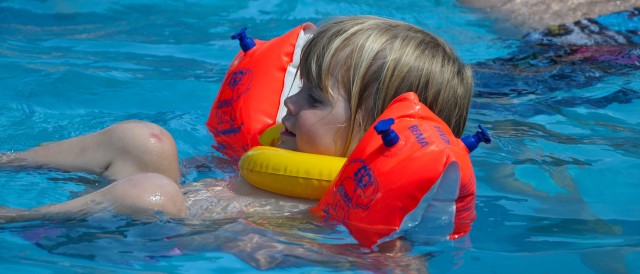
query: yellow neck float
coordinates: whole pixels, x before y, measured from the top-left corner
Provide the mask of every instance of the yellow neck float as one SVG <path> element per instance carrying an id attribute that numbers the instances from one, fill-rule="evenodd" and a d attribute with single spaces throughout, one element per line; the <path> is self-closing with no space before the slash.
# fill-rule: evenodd
<path id="1" fill-rule="evenodd" d="M 312 199 L 320 199 L 332 183 L 344 164 L 347 158 L 322 155 L 305 153 L 282 149 L 274 147 L 279 141 L 279 133 L 283 128 L 282 124 L 276 124 L 265 131 L 259 138 L 261 145 L 251 149 L 242 156 L 238 166 L 240 174 L 246 181 L 259 188 L 272 192 L 293 197 Z"/>

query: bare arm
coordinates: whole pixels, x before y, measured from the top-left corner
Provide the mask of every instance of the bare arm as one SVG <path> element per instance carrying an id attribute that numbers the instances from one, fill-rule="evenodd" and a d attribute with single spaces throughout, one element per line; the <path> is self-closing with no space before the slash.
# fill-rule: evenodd
<path id="1" fill-rule="evenodd" d="M 603 14 L 630 9 L 636 7 L 640 7 L 640 0 L 610 1 L 612 0 L 566 0 L 562 1 L 548 0 L 458 0 L 462 4 L 486 10 L 488 14 L 506 22 L 508 24 L 518 26 L 525 31 L 536 29 L 544 28 L 552 25 L 571 22 L 585 18 L 593 18 Z"/>

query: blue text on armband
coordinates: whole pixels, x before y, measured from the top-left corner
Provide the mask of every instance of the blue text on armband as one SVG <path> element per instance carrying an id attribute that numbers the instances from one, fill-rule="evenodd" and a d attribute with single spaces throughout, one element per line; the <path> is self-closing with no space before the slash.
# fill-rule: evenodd
<path id="1" fill-rule="evenodd" d="M 445 132 L 444 132 L 440 126 L 433 126 L 440 137 L 445 144 L 450 145 L 451 145 L 450 139 L 449 138 Z"/>
<path id="2" fill-rule="evenodd" d="M 424 147 L 429 145 L 429 143 L 424 136 L 424 134 L 420 129 L 416 123 L 408 128 L 414 137 L 417 143 L 421 145 L 421 148 L 425 148 Z"/>

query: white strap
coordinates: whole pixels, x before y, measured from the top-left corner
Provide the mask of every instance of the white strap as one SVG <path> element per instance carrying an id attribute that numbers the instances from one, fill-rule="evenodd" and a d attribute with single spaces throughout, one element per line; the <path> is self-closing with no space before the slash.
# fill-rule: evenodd
<path id="1" fill-rule="evenodd" d="M 286 113 L 286 109 L 284 106 L 284 100 L 288 97 L 296 94 L 302 87 L 302 83 L 299 75 L 296 75 L 300 61 L 301 51 L 303 47 L 307 40 L 311 38 L 315 32 L 316 28 L 312 24 L 308 24 L 303 27 L 301 32 L 299 33 L 295 48 L 292 62 L 287 68 L 284 80 L 284 84 L 283 89 L 281 93 L 280 103 L 276 120 L 277 123 L 281 122 L 282 119 Z"/>

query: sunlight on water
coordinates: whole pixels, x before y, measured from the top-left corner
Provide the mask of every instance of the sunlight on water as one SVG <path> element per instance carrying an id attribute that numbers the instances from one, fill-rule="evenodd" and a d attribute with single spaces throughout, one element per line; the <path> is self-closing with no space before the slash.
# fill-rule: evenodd
<path id="1" fill-rule="evenodd" d="M 0 225 L 0 234 L 5 252 L 0 255 L 0 264 L 7 272 L 65 272 L 72 266 L 82 272 L 125 272 L 129 271 L 249 273 L 263 268 L 270 272 L 363 273 L 424 271 L 425 267 L 436 273 L 583 273 L 614 273 L 618 270 L 632 272 L 639 270 L 640 192 L 640 104 L 640 70 L 632 57 L 640 54 L 638 44 L 616 46 L 617 56 L 600 56 L 613 51 L 603 47 L 580 48 L 544 45 L 498 36 L 493 23 L 477 10 L 466 9 L 453 1 L 288 1 L 264 0 L 240 1 L 0 1 L 0 152 L 24 150 L 45 143 L 97 131 L 119 121 L 133 119 L 152 121 L 168 129 L 177 142 L 185 181 L 234 176 L 234 167 L 226 165 L 212 167 L 196 160 L 216 154 L 211 147 L 213 139 L 204 125 L 227 68 L 239 47 L 228 37 L 245 25 L 256 39 L 270 39 L 306 21 L 317 23 L 333 15 L 371 14 L 408 21 L 443 37 L 475 71 L 476 88 L 466 133 L 471 133 L 479 122 L 489 130 L 495 142 L 476 151 L 472 156 L 478 182 L 477 219 L 470 235 L 458 241 L 413 246 L 405 255 L 363 252 L 343 228 L 321 224 L 304 214 L 279 218 L 260 216 L 190 223 L 159 217 L 155 222 L 137 221 L 107 212 L 77 219 Z M 99 176 L 45 169 L 1 168 L 0 206 L 30 208 L 65 201 L 107 185 Z M 624 20 L 613 15 L 605 20 Z"/>

